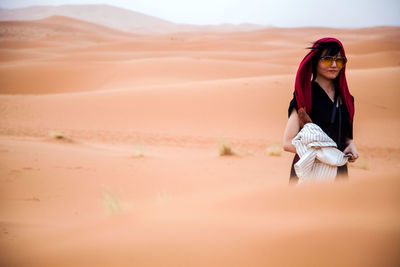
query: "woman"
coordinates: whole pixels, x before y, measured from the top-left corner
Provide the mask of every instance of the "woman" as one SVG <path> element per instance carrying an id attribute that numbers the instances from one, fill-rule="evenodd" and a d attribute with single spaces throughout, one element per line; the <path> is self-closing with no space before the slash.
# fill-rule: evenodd
<path id="1" fill-rule="evenodd" d="M 311 50 L 304 58 L 301 63 L 297 72 L 293 98 L 290 103 L 288 113 L 289 117 L 284 134 L 283 147 L 285 151 L 296 153 L 296 149 L 292 144 L 292 140 L 300 130 L 299 109 L 306 111 L 313 123 L 317 124 L 326 133 L 335 141 L 339 150 L 346 154 L 350 154 L 349 162 L 355 162 L 358 157 L 357 149 L 353 141 L 354 98 L 350 93 L 347 84 L 345 73 L 347 59 L 346 58 L 344 49 L 340 41 L 334 38 L 324 38 L 315 42 L 311 48 Z M 291 168 L 290 178 L 289 183 L 298 183 L 298 178 L 294 169 L 294 164 L 299 160 L 299 156 L 295 154 Z M 338 167 L 337 177 L 348 177 L 347 165 Z"/>

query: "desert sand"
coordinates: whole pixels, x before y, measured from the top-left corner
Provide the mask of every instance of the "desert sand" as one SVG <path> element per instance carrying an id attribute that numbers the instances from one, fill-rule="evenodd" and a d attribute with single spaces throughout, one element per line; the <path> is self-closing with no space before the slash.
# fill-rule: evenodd
<path id="1" fill-rule="evenodd" d="M 248 32 L 191 32 L 151 35 L 127 33 L 66 17 L 58 16 L 34 21 L 0 21 L 0 261 L 3 266 L 398 266 L 400 262 L 400 145 L 398 141 L 400 130 L 400 27 L 383 27 L 360 29 L 300 28 L 292 29 L 267 28 Z M 359 161 L 349 165 L 349 178 L 331 184 L 289 185 L 289 168 L 294 155 L 280 150 L 297 67 L 313 41 L 328 35 L 343 41 L 349 61 L 346 72 L 350 90 L 356 101 L 354 139 L 360 154 Z M 224 140 L 230 143 L 237 155 L 219 157 L 219 146 Z"/>

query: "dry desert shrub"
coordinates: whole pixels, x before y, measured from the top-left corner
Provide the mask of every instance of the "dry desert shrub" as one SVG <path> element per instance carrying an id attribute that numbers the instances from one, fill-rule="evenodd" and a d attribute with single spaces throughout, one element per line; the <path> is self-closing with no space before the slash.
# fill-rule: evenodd
<path id="1" fill-rule="evenodd" d="M 221 138 L 219 145 L 219 156 L 228 156 L 237 155 L 237 154 L 232 147 L 232 146 L 229 141 L 224 138 Z"/>
<path id="2" fill-rule="evenodd" d="M 130 156 L 134 158 L 140 157 L 144 157 L 144 152 L 145 148 L 143 144 L 136 144 L 134 145 L 136 152 L 134 155 Z"/>
<path id="3" fill-rule="evenodd" d="M 356 162 L 353 163 L 349 162 L 349 166 L 352 167 L 360 169 L 367 170 L 369 169 L 367 160 L 363 157 L 359 157 L 356 161 Z"/>
<path id="4" fill-rule="evenodd" d="M 106 212 L 108 216 L 114 215 L 122 210 L 122 206 L 120 200 L 115 196 L 109 193 L 103 193 L 101 199 L 102 197 L 102 202 Z"/>
<path id="5" fill-rule="evenodd" d="M 278 156 L 278 157 L 282 155 L 283 149 L 281 145 L 277 144 L 275 144 L 268 146 L 266 149 L 266 154 L 270 156 Z"/>
<path id="6" fill-rule="evenodd" d="M 53 139 L 54 139 L 67 142 L 73 142 L 73 140 L 67 137 L 62 133 L 57 131 L 51 131 L 49 134 L 49 136 Z"/>

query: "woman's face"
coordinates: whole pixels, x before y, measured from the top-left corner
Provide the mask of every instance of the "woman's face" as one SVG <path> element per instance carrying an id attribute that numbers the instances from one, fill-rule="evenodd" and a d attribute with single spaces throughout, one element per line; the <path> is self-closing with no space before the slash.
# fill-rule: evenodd
<path id="1" fill-rule="evenodd" d="M 336 78 L 339 74 L 341 69 L 343 68 L 343 64 L 338 63 L 338 62 L 334 59 L 341 58 L 341 55 L 340 51 L 337 55 L 333 56 L 333 59 L 328 57 L 328 60 L 324 59 L 325 54 L 326 56 L 327 50 L 324 50 L 317 65 L 317 76 L 321 76 L 319 77 L 332 80 Z"/>

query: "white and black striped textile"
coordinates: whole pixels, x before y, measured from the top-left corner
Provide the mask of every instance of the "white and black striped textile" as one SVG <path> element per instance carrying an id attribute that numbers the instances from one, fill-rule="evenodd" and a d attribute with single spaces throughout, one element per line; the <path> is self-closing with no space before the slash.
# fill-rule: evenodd
<path id="1" fill-rule="evenodd" d="M 307 123 L 296 136 L 292 141 L 292 143 L 296 148 L 297 153 L 301 159 L 294 165 L 295 172 L 299 178 L 298 184 L 304 183 L 323 182 L 332 182 L 335 180 L 337 173 L 337 167 L 346 164 L 348 159 L 344 157 L 344 153 L 337 149 L 336 143 L 317 125 L 313 123 Z"/>

